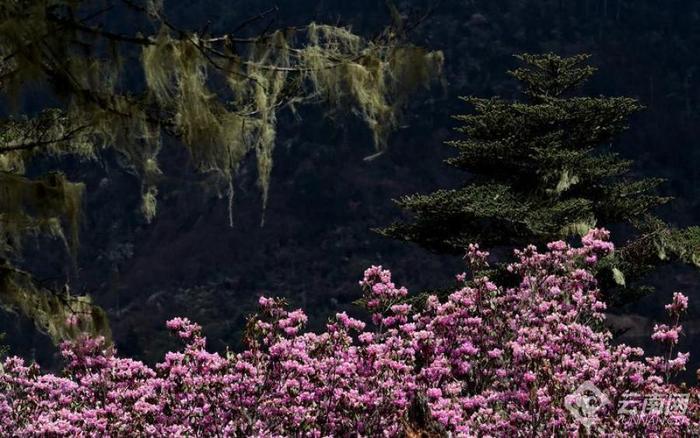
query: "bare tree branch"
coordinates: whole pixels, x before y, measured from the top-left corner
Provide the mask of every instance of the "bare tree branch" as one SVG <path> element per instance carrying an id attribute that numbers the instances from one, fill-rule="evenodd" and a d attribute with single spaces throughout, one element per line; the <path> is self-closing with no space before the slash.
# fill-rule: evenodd
<path id="1" fill-rule="evenodd" d="M 245 20 L 235 27 L 232 33 L 235 33 L 243 29 L 247 26 L 255 22 L 264 18 L 268 15 L 272 13 L 276 13 L 280 10 L 277 6 L 273 6 L 273 7 L 256 15 Z"/>
<path id="2" fill-rule="evenodd" d="M 89 128 L 89 126 L 81 126 L 70 131 L 66 134 L 58 138 L 53 139 L 49 140 L 41 140 L 10 146 L 0 147 L 0 154 L 16 151 L 23 150 L 27 150 L 71 140 L 77 133 L 84 130 Z"/>

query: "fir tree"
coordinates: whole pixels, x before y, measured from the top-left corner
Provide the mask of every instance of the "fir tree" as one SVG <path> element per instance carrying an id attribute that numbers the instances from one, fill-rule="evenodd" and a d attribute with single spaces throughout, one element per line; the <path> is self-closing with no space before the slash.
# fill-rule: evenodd
<path id="1" fill-rule="evenodd" d="M 599 277 L 623 287 L 627 280 L 638 277 L 664 260 L 677 259 L 700 266 L 700 228 L 675 229 L 653 215 L 654 208 L 667 202 L 669 198 L 658 195 L 655 190 L 662 180 L 654 178 L 635 178 L 630 172 L 632 162 L 609 150 L 611 141 L 626 128 L 629 116 L 643 108 L 637 100 L 624 97 L 580 97 L 573 94 L 596 70 L 587 63 L 587 54 L 564 58 L 553 54 L 537 55 L 524 54 L 517 57 L 524 65 L 509 73 L 521 83 L 524 100 L 512 101 L 499 98 L 464 98 L 474 109 L 473 113 L 454 117 L 463 124 L 458 130 L 467 138 L 449 142 L 458 152 L 457 156 L 447 160 L 449 164 L 470 173 L 472 177 L 463 188 L 439 190 L 430 194 L 407 195 L 396 202 L 412 214 L 413 220 L 394 223 L 379 231 L 384 235 L 416 243 L 433 251 L 447 253 L 462 253 L 469 243 L 477 242 L 487 247 L 516 247 L 531 243 L 540 244 L 581 234 L 594 226 L 630 224 L 637 234 L 612 257 L 604 262 Z"/>
<path id="2" fill-rule="evenodd" d="M 189 151 L 194 167 L 213 176 L 209 179 L 219 192 L 228 194 L 231 207 L 236 173 L 246 156 L 255 155 L 264 208 L 269 184 L 278 114 L 303 104 L 325 102 L 334 110 L 347 109 L 361 117 L 372 131 L 377 149 L 382 149 L 407 96 L 439 74 L 443 55 L 420 48 L 398 38 L 399 33 L 389 28 L 370 41 L 343 27 L 312 23 L 305 26 L 273 29 L 277 8 L 258 14 L 221 34 L 180 28 L 168 19 L 161 0 L 118 0 L 105 6 L 78 0 L 8 0 L 0 2 L 0 98 L 6 102 L 21 96 L 30 87 L 44 91 L 44 101 L 54 105 L 29 114 L 19 109 L 0 121 L 0 304 L 27 314 L 57 340 L 83 330 L 108 334 L 105 314 L 85 297 L 72 296 L 67 289 L 54 293 L 36 284 L 30 272 L 20 270 L 21 242 L 28 235 L 47 233 L 62 239 L 73 257 L 78 245 L 78 229 L 84 186 L 78 181 L 70 181 L 57 169 L 43 176 L 26 173 L 31 163 L 46 157 L 78 156 L 87 165 L 105 149 L 115 149 L 125 166 L 142 178 L 142 212 L 148 221 L 156 214 L 158 183 L 162 178 L 157 161 L 163 136 L 177 139 Z M 78 312 L 82 317 L 78 329 L 64 323 Z"/>

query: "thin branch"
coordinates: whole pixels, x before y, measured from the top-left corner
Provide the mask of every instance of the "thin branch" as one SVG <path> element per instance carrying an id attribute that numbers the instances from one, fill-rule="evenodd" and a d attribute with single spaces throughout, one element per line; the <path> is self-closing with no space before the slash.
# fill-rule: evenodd
<path id="1" fill-rule="evenodd" d="M 115 7 L 114 5 L 110 5 L 98 10 L 91 14 L 79 20 L 82 23 L 86 22 L 111 10 Z"/>
<path id="2" fill-rule="evenodd" d="M 110 40 L 145 45 L 152 45 L 156 43 L 151 38 L 136 37 L 108 32 L 98 28 L 62 19 L 55 19 L 62 24 L 71 26 L 79 30 L 101 36 Z M 231 60 L 241 61 L 237 58 L 226 54 L 211 47 L 202 46 L 184 30 L 177 27 L 160 15 L 159 18 L 164 25 L 184 38 L 188 39 L 201 53 L 208 52 L 218 57 Z M 252 65 L 263 70 L 291 72 L 305 72 L 312 70 L 309 68 L 276 66 L 272 65 L 259 65 L 247 60 L 242 62 L 246 65 Z M 210 42 L 219 42 L 224 41 L 244 43 L 256 43 L 268 36 L 264 35 L 254 38 L 236 38 L 229 35 L 204 39 L 201 41 Z M 207 60 L 217 69 L 240 75 L 250 80 L 254 79 L 240 72 L 236 72 L 217 64 L 210 56 L 206 56 Z M 335 59 L 336 64 L 328 65 L 327 68 L 334 68 L 348 62 L 353 62 L 362 57 L 362 54 L 346 60 Z M 147 13 L 146 9 L 129 0 L 121 0 L 129 7 L 143 13 Z M 257 16 L 245 21 L 261 19 L 278 9 L 275 7 L 263 12 Z M 299 50 L 290 48 L 291 52 L 299 52 Z"/>
<path id="3" fill-rule="evenodd" d="M 97 27 L 90 26 L 71 20 L 64 19 L 56 17 L 49 17 L 50 20 L 55 22 L 78 30 L 87 33 L 100 36 L 107 39 L 114 41 L 124 42 L 142 45 L 151 45 L 156 44 L 150 38 L 138 37 L 113 33 L 111 32 L 105 31 Z"/>
<path id="4" fill-rule="evenodd" d="M 63 26 L 70 25 L 73 27 L 83 27 L 80 30 L 91 33 L 99 32 L 101 35 L 105 36 L 103 31 L 99 29 L 91 27 L 81 24 L 112 9 L 115 6 L 109 6 L 93 13 L 83 18 L 78 22 L 70 20 L 61 19 L 49 15 L 47 18 L 50 20 L 60 24 L 59 29 Z M 28 47 L 50 36 L 52 32 L 49 32 L 32 41 L 22 45 L 21 48 L 5 56 L 2 61 L 5 62 L 10 60 L 20 52 L 20 50 Z M 124 37 L 128 39 L 131 37 Z"/>
<path id="5" fill-rule="evenodd" d="M 250 24 L 256 21 L 260 20 L 264 18 L 268 15 L 272 13 L 276 13 L 280 10 L 277 6 L 273 6 L 273 7 L 267 10 L 262 12 L 255 16 L 249 18 L 240 23 L 237 27 L 236 26 L 232 32 L 233 34 L 241 30 Z"/>
<path id="6" fill-rule="evenodd" d="M 79 132 L 90 127 L 86 125 L 72 130 L 63 136 L 59 138 L 48 140 L 37 141 L 25 143 L 18 145 L 4 147 L 0 147 L 0 154 L 2 154 L 14 151 L 24 150 L 28 150 L 61 142 L 69 140 L 73 137 Z"/>
<path id="7" fill-rule="evenodd" d="M 5 259 L 4 263 L 0 264 L 0 274 L 9 275 L 14 274 L 25 278 L 25 279 L 33 288 L 36 292 L 41 293 L 43 292 L 53 296 L 60 300 L 69 310 L 73 314 L 79 314 L 71 305 L 70 301 L 65 293 L 61 293 L 54 290 L 53 289 L 43 285 L 37 285 L 34 280 L 33 276 L 29 273 L 12 265 Z"/>
<path id="8" fill-rule="evenodd" d="M 437 9 L 439 9 L 443 2 L 443 0 L 437 0 L 433 6 L 428 9 L 425 13 L 414 22 L 404 28 L 404 33 L 408 34 L 414 30 L 427 20 L 434 14 Z"/>

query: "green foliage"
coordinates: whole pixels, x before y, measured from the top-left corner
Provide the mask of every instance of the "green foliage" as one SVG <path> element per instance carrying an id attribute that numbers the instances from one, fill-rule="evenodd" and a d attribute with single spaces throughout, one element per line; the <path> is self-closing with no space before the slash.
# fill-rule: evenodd
<path id="1" fill-rule="evenodd" d="M 7 305 L 25 312 L 56 339 L 70 334 L 60 323 L 66 312 L 77 305 L 96 329 L 105 328 L 103 311 L 95 308 L 87 298 L 46 293 L 17 268 L 22 236 L 48 233 L 63 240 L 73 256 L 76 252 L 83 185 L 54 172 L 38 177 L 27 175 L 28 165 L 45 157 L 75 156 L 88 161 L 105 149 L 115 149 L 127 167 L 142 178 L 142 213 L 149 222 L 157 213 L 158 182 L 162 179 L 158 159 L 163 135 L 179 139 L 199 171 L 214 174 L 215 190 L 228 193 L 231 208 L 236 174 L 245 157 L 255 154 L 264 207 L 267 201 L 279 111 L 307 103 L 327 102 L 333 110 L 345 109 L 360 116 L 372 131 L 377 149 L 382 150 L 408 95 L 440 74 L 443 56 L 398 40 L 389 30 L 370 41 L 343 27 L 314 24 L 300 27 L 265 31 L 253 37 L 231 33 L 217 35 L 178 28 L 169 21 L 160 2 L 123 0 L 116 5 L 96 11 L 91 3 L 78 0 L 11 0 L 0 3 L 0 96 L 12 101 L 32 86 L 50 94 L 56 106 L 33 116 L 20 112 L 0 122 L 0 261 L 5 268 L 0 296 Z M 126 12 L 139 15 L 142 29 L 125 34 L 107 30 L 111 15 Z"/>
<path id="2" fill-rule="evenodd" d="M 461 253 L 469 243 L 478 242 L 487 247 L 513 247 L 535 242 L 539 244 L 583 234 L 591 227 L 625 223 L 633 226 L 637 233 L 603 269 L 613 285 L 624 287 L 660 262 L 676 259 L 695 264 L 700 260 L 700 248 L 697 228 L 675 229 L 650 214 L 654 208 L 670 200 L 657 194 L 655 190 L 662 180 L 654 178 L 635 178 L 630 172 L 631 162 L 608 150 L 610 142 L 625 129 L 629 116 L 643 108 L 635 99 L 620 97 L 578 97 L 572 95 L 596 70 L 586 64 L 586 55 L 563 58 L 553 54 L 537 55 L 518 55 L 524 66 L 509 73 L 523 84 L 524 101 L 509 101 L 498 98 L 463 98 L 474 107 L 473 113 L 454 117 L 463 124 L 458 130 L 467 138 L 449 142 L 459 153 L 447 161 L 450 165 L 469 172 L 473 176 L 466 186 L 453 190 L 440 190 L 431 194 L 405 196 L 397 201 L 400 207 L 412 213 L 413 220 L 394 223 L 379 231 L 384 235 L 412 242 L 438 252 Z"/>

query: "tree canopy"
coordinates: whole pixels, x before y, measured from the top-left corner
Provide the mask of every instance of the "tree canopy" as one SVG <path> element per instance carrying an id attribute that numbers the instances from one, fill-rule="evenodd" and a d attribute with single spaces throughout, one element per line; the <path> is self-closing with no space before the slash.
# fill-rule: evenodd
<path id="1" fill-rule="evenodd" d="M 626 286 L 626 278 L 636 278 L 664 260 L 677 259 L 700 266 L 700 228 L 675 229 L 652 214 L 655 208 L 669 201 L 655 190 L 662 180 L 655 178 L 637 178 L 631 171 L 633 161 L 622 158 L 610 149 L 611 141 L 625 129 L 630 115 L 643 109 L 637 100 L 624 97 L 581 97 L 574 94 L 596 70 L 587 63 L 588 56 L 580 55 L 567 58 L 552 54 L 518 56 L 524 65 L 509 73 L 521 83 L 523 101 L 510 101 L 498 97 L 488 98 L 467 97 L 462 99 L 474 107 L 474 113 L 454 117 L 463 124 L 458 130 L 467 138 L 448 142 L 458 150 L 458 155 L 448 160 L 450 165 L 469 172 L 472 177 L 464 187 L 406 196 L 397 201 L 398 205 L 413 214 L 412 220 L 394 223 L 379 231 L 385 235 L 412 242 L 438 252 L 458 253 L 474 241 L 489 247 L 513 247 L 533 242 L 538 244 L 582 234 L 592 227 L 626 224 L 635 230 L 635 236 L 612 258 L 601 265 L 608 279 L 620 286 Z"/>
<path id="2" fill-rule="evenodd" d="M 156 214 L 158 183 L 162 176 L 157 160 L 164 138 L 176 138 L 188 150 L 194 168 L 209 175 L 208 182 L 229 199 L 230 223 L 236 171 L 247 156 L 255 155 L 264 208 L 267 199 L 279 111 L 287 109 L 294 113 L 301 104 L 326 103 L 331 111 L 351 112 L 362 118 L 371 130 L 377 150 L 384 148 L 408 95 L 440 74 L 442 54 L 417 47 L 403 40 L 400 20 L 372 39 L 366 39 L 346 27 L 312 23 L 299 27 L 251 29 L 253 24 L 266 20 L 275 10 L 264 11 L 223 34 L 180 28 L 169 21 L 160 1 L 119 0 L 105 5 L 73 0 L 10 0 L 0 4 L 0 94 L 10 110 L 0 123 L 0 295 L 3 304 L 28 314 L 55 339 L 68 337 L 73 329 L 64 323 L 75 311 L 92 316 L 81 320 L 81 330 L 105 333 L 108 329 L 104 312 L 92 304 L 88 297 L 71 296 L 68 289 L 53 293 L 33 280 L 31 273 L 20 270 L 21 242 L 28 235 L 48 233 L 65 241 L 66 253 L 74 256 L 79 244 L 78 233 L 84 187 L 79 181 L 71 181 L 56 167 L 37 175 L 31 166 L 47 157 L 74 156 L 88 164 L 107 148 L 116 151 L 125 167 L 139 176 L 142 183 L 142 212 L 148 221 Z M 38 90 L 53 105 L 30 109 L 18 102 L 30 90 Z M 134 19 L 126 23 L 113 18 L 126 13 Z"/>

